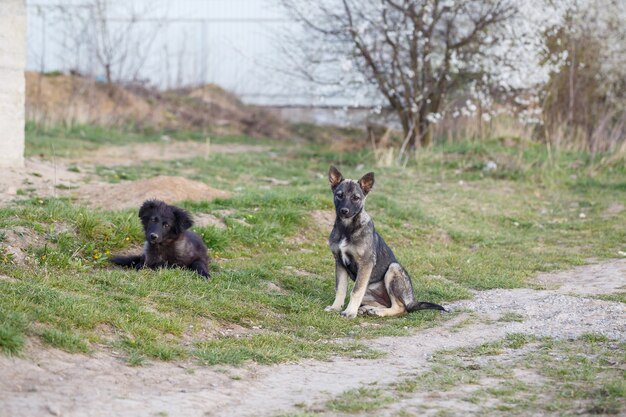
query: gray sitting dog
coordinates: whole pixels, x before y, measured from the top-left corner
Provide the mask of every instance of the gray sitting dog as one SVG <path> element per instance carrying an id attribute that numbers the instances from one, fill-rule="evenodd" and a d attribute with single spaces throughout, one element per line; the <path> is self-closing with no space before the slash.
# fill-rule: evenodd
<path id="1" fill-rule="evenodd" d="M 344 303 L 347 291 L 349 277 L 355 282 L 348 306 L 340 315 L 347 317 L 355 317 L 358 313 L 379 316 L 394 316 L 423 309 L 434 309 L 446 311 L 444 307 L 435 303 L 415 301 L 411 279 L 403 267 L 399 264 L 390 248 L 376 231 L 372 220 L 365 210 L 364 205 L 366 197 L 374 186 L 374 173 L 368 173 L 357 181 L 345 179 L 335 166 L 331 166 L 329 172 L 329 180 L 333 193 L 336 218 L 329 240 L 329 244 L 335 259 L 336 283 L 336 295 L 333 304 L 327 307 L 325 311 L 340 311 Z"/>

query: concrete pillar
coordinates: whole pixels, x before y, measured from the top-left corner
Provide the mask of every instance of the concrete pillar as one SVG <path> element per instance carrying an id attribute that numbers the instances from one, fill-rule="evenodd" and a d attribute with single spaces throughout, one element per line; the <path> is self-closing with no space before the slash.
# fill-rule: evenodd
<path id="1" fill-rule="evenodd" d="M 25 98 L 26 32 L 26 13 L 25 0 L 0 0 L 0 167 L 22 167 L 24 163 Z"/>

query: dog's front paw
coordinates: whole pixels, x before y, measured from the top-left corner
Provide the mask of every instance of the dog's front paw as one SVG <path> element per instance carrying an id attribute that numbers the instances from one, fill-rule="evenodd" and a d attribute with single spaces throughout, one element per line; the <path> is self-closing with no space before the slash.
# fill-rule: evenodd
<path id="1" fill-rule="evenodd" d="M 365 308 L 364 307 L 363 313 L 364 315 L 377 316 L 381 316 L 379 308 L 369 306 Z"/>
<path id="2" fill-rule="evenodd" d="M 324 310 L 328 312 L 339 312 L 341 307 L 337 308 L 332 305 L 326 306 Z"/>
<path id="3" fill-rule="evenodd" d="M 351 318 L 355 318 L 357 314 L 356 312 L 352 312 L 347 310 L 345 310 L 340 313 L 342 317 Z"/>

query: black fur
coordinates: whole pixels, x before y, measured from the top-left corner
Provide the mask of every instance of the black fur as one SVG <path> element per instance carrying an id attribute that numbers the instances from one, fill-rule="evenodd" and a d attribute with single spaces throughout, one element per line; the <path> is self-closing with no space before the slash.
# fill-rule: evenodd
<path id="1" fill-rule="evenodd" d="M 116 256 L 111 259 L 114 264 L 137 269 L 146 267 L 154 269 L 162 267 L 183 267 L 193 270 L 208 280 L 210 276 L 208 268 L 209 259 L 206 246 L 198 235 L 188 230 L 194 224 L 188 212 L 182 209 L 165 203 L 159 200 L 146 200 L 138 211 L 143 226 L 145 237 L 144 254 L 132 256 Z"/>

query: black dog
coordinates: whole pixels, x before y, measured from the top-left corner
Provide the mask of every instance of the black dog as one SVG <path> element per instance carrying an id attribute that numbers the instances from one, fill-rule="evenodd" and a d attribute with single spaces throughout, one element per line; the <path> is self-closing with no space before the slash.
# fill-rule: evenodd
<path id="1" fill-rule="evenodd" d="M 392 251 L 375 229 L 373 222 L 364 209 L 365 198 L 374 186 L 374 175 L 371 171 L 357 181 L 345 179 L 335 167 L 331 166 L 329 172 L 329 181 L 333 192 L 336 218 L 329 240 L 329 244 L 335 259 L 336 283 L 336 295 L 333 305 L 326 307 L 326 311 L 341 311 L 346 296 L 349 276 L 355 283 L 348 305 L 341 315 L 347 317 L 355 317 L 357 313 L 368 314 L 379 316 L 393 316 L 422 309 L 436 309 L 445 311 L 444 307 L 434 303 L 417 301 L 414 297 L 412 283 L 408 274 L 396 259 Z"/>
<path id="2" fill-rule="evenodd" d="M 145 267 L 155 269 L 161 267 L 183 267 L 195 271 L 207 279 L 211 278 L 208 268 L 209 258 L 205 244 L 198 235 L 188 230 L 193 224 L 191 217 L 186 211 L 158 200 L 149 200 L 144 202 L 139 211 L 139 216 L 142 223 L 145 235 L 144 253 L 136 256 L 116 256 L 111 259 L 114 264 L 139 269 Z"/>

